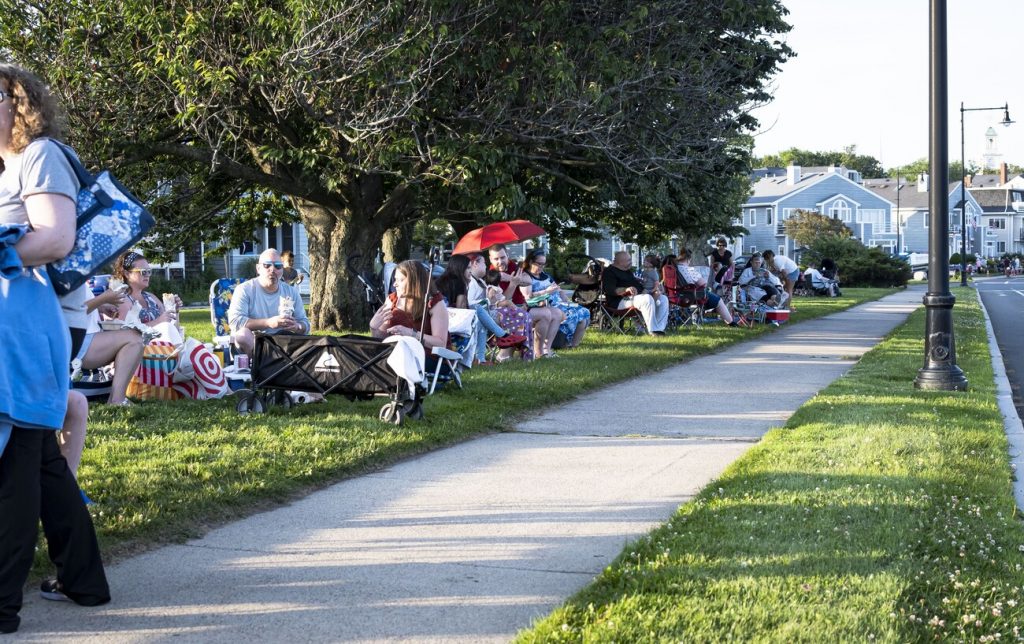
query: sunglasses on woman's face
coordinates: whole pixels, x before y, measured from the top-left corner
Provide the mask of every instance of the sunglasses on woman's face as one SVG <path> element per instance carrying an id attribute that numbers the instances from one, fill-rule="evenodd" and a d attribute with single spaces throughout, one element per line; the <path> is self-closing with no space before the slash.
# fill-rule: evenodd
<path id="1" fill-rule="evenodd" d="M 152 269 L 130 269 L 130 272 L 137 273 L 144 277 L 149 277 L 152 273 Z"/>
<path id="2" fill-rule="evenodd" d="M 283 269 L 283 262 L 279 261 L 273 262 L 262 262 L 263 267 L 268 269 L 272 267 L 277 270 Z"/>

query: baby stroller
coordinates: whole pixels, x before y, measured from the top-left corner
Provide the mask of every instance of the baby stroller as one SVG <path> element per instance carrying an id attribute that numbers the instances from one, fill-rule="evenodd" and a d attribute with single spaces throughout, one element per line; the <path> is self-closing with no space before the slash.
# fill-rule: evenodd
<path id="1" fill-rule="evenodd" d="M 384 304 L 386 298 L 393 289 L 394 275 L 397 265 L 392 262 L 383 262 L 380 274 L 375 274 L 365 271 L 359 271 L 356 264 L 362 254 L 356 253 L 349 256 L 346 263 L 349 271 L 360 283 L 364 288 L 366 304 L 371 314 Z"/>
<path id="2" fill-rule="evenodd" d="M 583 254 L 572 254 L 565 257 L 568 280 L 575 286 L 571 298 L 572 302 L 588 309 L 591 319 L 591 326 L 604 329 L 604 321 L 602 312 L 604 297 L 602 292 L 600 279 L 603 269 L 603 265 L 599 259 Z M 578 273 L 575 269 L 581 269 Z"/>
<path id="3" fill-rule="evenodd" d="M 570 282 L 575 285 L 571 301 L 589 309 L 594 320 L 595 309 L 601 292 L 600 279 L 603 267 L 600 261 L 590 256 L 577 254 L 566 256 L 567 271 Z M 582 272 L 573 272 L 573 266 L 582 266 Z"/>

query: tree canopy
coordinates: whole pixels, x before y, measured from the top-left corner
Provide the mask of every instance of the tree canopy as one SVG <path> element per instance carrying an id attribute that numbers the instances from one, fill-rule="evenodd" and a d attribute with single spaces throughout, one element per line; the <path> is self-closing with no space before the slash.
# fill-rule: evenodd
<path id="1" fill-rule="evenodd" d="M 799 209 L 785 220 L 785 229 L 787 236 L 793 239 L 798 246 L 811 247 L 820 239 L 827 237 L 850 237 L 853 231 L 841 220 L 823 215 L 817 211 Z"/>
<path id="2" fill-rule="evenodd" d="M 755 167 L 786 167 L 790 165 L 807 166 L 831 166 L 839 164 L 849 169 L 858 171 L 863 179 L 884 177 L 884 170 L 880 162 L 872 156 L 856 154 L 856 145 L 849 145 L 841 151 L 814 151 L 804 150 L 794 147 L 772 155 L 768 155 L 755 159 Z"/>
<path id="3" fill-rule="evenodd" d="M 744 194 L 749 151 L 736 142 L 756 125 L 748 109 L 769 98 L 763 84 L 792 53 L 775 36 L 789 30 L 780 0 L 708 3 L 690 0 L 636 2 L 551 0 L 523 3 L 484 0 L 188 0 L 166 4 L 131 0 L 33 0 L 4 8 L 0 31 L 3 54 L 44 74 L 66 104 L 72 141 L 85 157 L 115 166 L 125 181 L 150 197 L 163 243 L 183 245 L 194 239 L 220 239 L 252 229 L 261 221 L 300 218 L 309 234 L 313 324 L 324 329 L 360 324 L 359 288 L 349 283 L 346 257 L 361 253 L 363 270 L 388 231 L 406 229 L 420 217 L 444 217 L 460 228 L 512 216 L 530 218 L 556 234 L 600 225 L 636 239 L 731 220 Z"/>

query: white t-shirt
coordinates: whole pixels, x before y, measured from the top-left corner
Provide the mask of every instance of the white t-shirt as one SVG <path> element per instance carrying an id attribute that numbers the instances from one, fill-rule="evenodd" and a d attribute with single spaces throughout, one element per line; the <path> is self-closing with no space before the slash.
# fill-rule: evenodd
<path id="1" fill-rule="evenodd" d="M 812 285 L 816 288 L 825 288 L 826 284 L 825 279 L 818 269 L 811 267 L 804 272 L 804 276 L 810 276 Z"/>
<path id="2" fill-rule="evenodd" d="M 474 278 L 471 278 L 467 286 L 467 301 L 470 307 L 471 306 L 482 303 L 486 304 L 487 297 L 485 285 L 480 281 Z"/>
<path id="3" fill-rule="evenodd" d="M 775 255 L 773 259 L 773 263 L 777 271 L 785 275 L 789 275 L 794 271 L 800 271 L 798 266 L 791 258 L 781 255 Z"/>

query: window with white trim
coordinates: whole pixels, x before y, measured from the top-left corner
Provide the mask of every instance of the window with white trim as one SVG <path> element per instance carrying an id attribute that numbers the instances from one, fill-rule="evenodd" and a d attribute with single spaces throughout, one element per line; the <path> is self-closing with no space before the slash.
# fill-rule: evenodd
<path id="1" fill-rule="evenodd" d="M 1006 251 L 1006 242 L 1002 241 L 998 242 L 997 243 L 997 252 L 1000 253 L 1005 253 Z"/>
<path id="2" fill-rule="evenodd" d="M 753 227 L 757 225 L 756 216 L 756 209 L 752 208 L 748 210 L 749 226 Z"/>
<path id="3" fill-rule="evenodd" d="M 852 221 L 852 211 L 846 201 L 842 199 L 838 199 L 834 201 L 829 209 L 829 216 L 835 219 L 840 219 L 845 222 L 849 222 Z"/>
<path id="4" fill-rule="evenodd" d="M 773 209 L 770 207 L 765 209 L 766 221 L 766 225 L 773 225 Z"/>
<path id="5" fill-rule="evenodd" d="M 785 245 L 779 245 L 777 255 L 781 256 L 785 256 L 786 254 L 786 249 Z"/>
<path id="6" fill-rule="evenodd" d="M 1006 230 L 1006 222 L 1005 218 L 990 218 L 987 226 L 992 229 Z"/>

